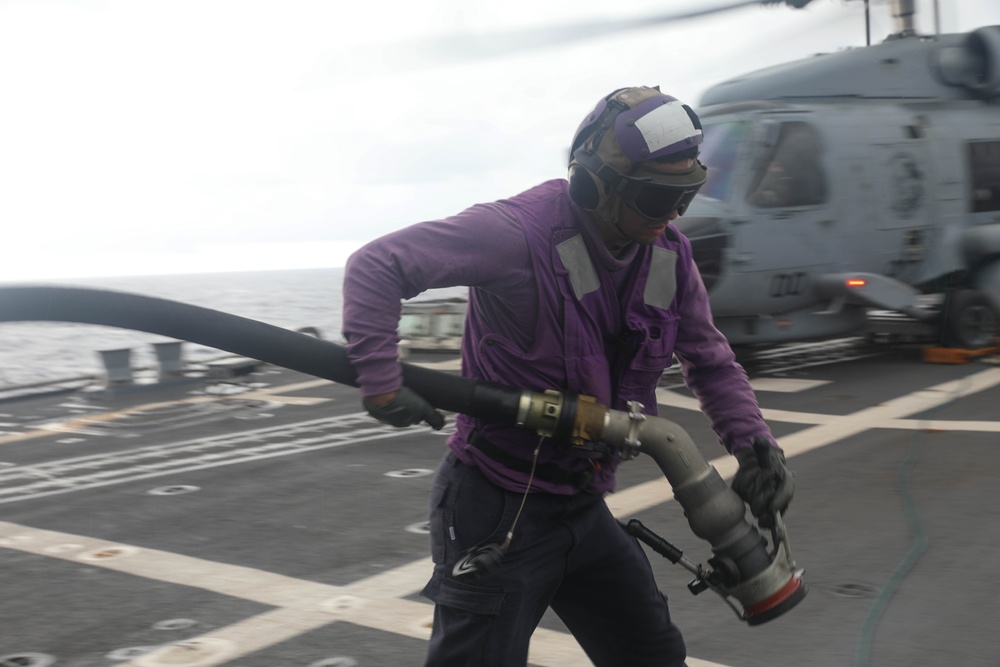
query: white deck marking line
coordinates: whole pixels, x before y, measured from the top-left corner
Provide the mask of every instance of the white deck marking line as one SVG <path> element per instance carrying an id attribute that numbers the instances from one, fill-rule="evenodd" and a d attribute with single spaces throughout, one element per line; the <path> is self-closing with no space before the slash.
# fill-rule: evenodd
<path id="1" fill-rule="evenodd" d="M 887 428 L 893 428 L 913 430 L 940 431 L 998 432 L 1000 432 L 1000 421 L 954 421 L 930 419 L 915 420 L 911 419 L 897 419 L 891 421 Z"/>
<path id="2" fill-rule="evenodd" d="M 414 575 L 417 569 L 412 563 L 396 570 L 397 574 L 383 573 L 374 576 L 373 596 L 362 597 L 356 593 L 367 592 L 364 580 L 342 587 L 312 582 L 252 568 L 224 564 L 163 551 L 135 547 L 67 533 L 38 529 L 0 521 L 0 546 L 78 563 L 80 554 L 100 552 L 111 554 L 107 558 L 87 561 L 88 565 L 99 566 L 122 573 L 195 588 L 280 608 L 238 622 L 185 641 L 202 642 L 206 650 L 226 644 L 216 656 L 208 654 L 196 663 L 200 667 L 211 667 L 340 620 L 354 624 L 426 641 L 430 634 L 431 604 L 399 599 L 401 592 L 389 597 L 386 584 L 401 571 Z M 587 658 L 571 636 L 565 633 L 539 630 L 533 644 L 532 662 L 548 667 L 578 665 Z M 122 667 L 157 667 L 168 664 L 173 651 L 169 645 L 127 663 Z M 115 558 L 116 549 L 129 554 Z M 423 570 L 421 587 L 430 570 Z M 428 558 L 417 563 L 429 566 Z"/>
<path id="3" fill-rule="evenodd" d="M 931 409 L 996 386 L 1000 383 L 1000 369 L 988 369 L 963 378 L 920 390 L 853 413 L 828 424 L 821 425 L 792 434 L 781 439 L 779 443 L 788 457 L 807 452 L 873 428 L 886 428 L 890 424 L 898 424 L 902 418 Z M 907 420 L 918 425 L 922 420 Z M 940 425 L 943 420 L 933 420 Z M 926 425 L 930 421 L 922 421 Z"/>
<path id="4" fill-rule="evenodd" d="M 164 667 L 182 665 L 186 667 L 197 667 L 222 664 L 327 625 L 331 622 L 328 614 L 321 611 L 309 611 L 287 608 L 279 608 L 212 631 L 206 635 L 179 643 L 168 644 L 127 662 L 119 663 L 124 667 Z"/>
<path id="5" fill-rule="evenodd" d="M 320 397 L 292 396 L 284 395 L 290 392 L 335 384 L 331 380 L 315 379 L 291 384 L 279 385 L 232 396 L 232 398 L 255 399 L 264 399 L 274 402 L 295 405 L 315 405 L 333 400 L 332 398 Z"/>
<path id="6" fill-rule="evenodd" d="M 44 482 L 39 482 L 32 486 L 59 487 L 34 492 L 27 495 L 4 498 L 0 498 L 0 504 L 4 504 L 126 483 L 181 473 L 190 472 L 283 456 L 291 455 L 371 441 L 398 437 L 397 433 L 379 433 L 372 435 L 339 439 L 329 438 L 321 444 L 291 448 L 283 445 L 279 450 L 239 457 L 235 460 L 205 462 L 205 457 L 199 457 L 193 460 L 202 462 L 172 468 L 165 470 L 151 471 L 139 474 L 132 474 L 126 477 L 96 481 L 100 476 L 109 477 L 118 473 L 110 471 L 89 476 L 90 481 L 80 484 L 74 484 L 73 480 L 49 475 Z M 157 466 L 149 465 L 147 469 Z"/>
<path id="7" fill-rule="evenodd" d="M 335 384 L 333 381 L 319 378 L 316 378 L 300 382 L 281 385 L 276 385 L 252 391 L 251 394 L 255 393 L 263 395 L 281 394 L 285 393 Z M 246 394 L 240 394 L 241 396 Z"/>
<path id="8" fill-rule="evenodd" d="M 406 435 L 406 431 L 378 424 L 363 412 L 346 415 L 189 440 L 162 445 L 153 445 L 117 452 L 68 458 L 44 463 L 0 469 L 0 504 L 25 500 L 215 467 Z M 279 438 L 277 442 L 267 442 L 269 437 Z"/>
<path id="9" fill-rule="evenodd" d="M 823 414 L 761 408 L 762 414 L 767 421 L 777 421 L 791 423 L 816 424 L 825 424 L 840 418 L 840 415 Z M 671 391 L 667 388 L 661 387 L 656 390 L 657 401 L 660 406 L 691 411 L 700 411 L 700 407 L 696 398 Z M 661 411 L 661 416 L 670 419 L 669 412 Z"/>
<path id="10" fill-rule="evenodd" d="M 751 379 L 750 383 L 755 392 L 795 393 L 805 391 L 831 383 L 826 380 L 811 380 L 775 377 L 763 377 L 761 378 Z"/>
<path id="11" fill-rule="evenodd" d="M 270 395 L 258 397 L 265 400 L 269 403 L 274 404 L 296 405 L 303 406 L 310 406 L 322 404 L 333 400 L 332 398 L 322 397 L 298 396 Z M 240 395 L 239 398 L 251 398 L 244 395 Z"/>
<path id="12" fill-rule="evenodd" d="M 927 397 L 911 399 L 906 396 L 894 399 L 882 405 L 846 415 L 802 412 L 762 408 L 761 413 L 767 421 L 820 425 L 835 424 L 847 419 L 852 420 L 863 418 L 871 410 L 883 410 L 903 400 L 927 401 L 926 407 L 899 412 L 899 418 L 889 413 L 877 416 L 880 421 L 871 423 L 870 427 L 908 430 L 927 429 L 975 431 L 979 430 L 990 432 L 1000 429 L 1000 422 L 959 420 L 915 420 L 900 417 L 932 408 L 960 397 L 986 389 L 1000 383 L 992 374 L 1000 372 L 996 369 L 987 369 L 974 375 L 916 392 L 909 397 L 926 392 Z M 695 398 L 673 392 L 661 387 L 656 393 L 658 402 L 662 406 L 693 411 L 701 411 Z M 961 393 L 940 401 L 932 400 L 934 395 L 941 392 L 948 394 Z M 667 419 L 670 414 L 663 414 Z"/>
<path id="13" fill-rule="evenodd" d="M 433 570 L 433 561 L 429 556 L 398 567 L 387 570 L 347 585 L 343 587 L 345 594 L 377 599 L 402 598 L 418 593 L 430 578 Z"/>
<path id="14" fill-rule="evenodd" d="M 85 425 L 118 419 L 138 410 L 150 410 L 173 405 L 207 403 L 222 400 L 223 397 L 198 396 L 173 401 L 152 403 L 146 404 L 125 410 L 121 410 L 104 413 L 99 413 L 52 423 L 33 430 L 6 436 L 0 438 L 0 445 L 42 437 L 51 436 L 53 432 L 72 431 L 76 429 L 86 429 Z"/>
<path id="15" fill-rule="evenodd" d="M 199 651 L 198 667 L 213 667 L 340 620 L 357 625 L 426 641 L 429 637 L 433 608 L 431 604 L 399 599 L 420 590 L 433 567 L 429 557 L 342 587 L 311 582 L 252 568 L 224 564 L 157 550 L 140 548 L 67 533 L 38 529 L 0 521 L 0 546 L 78 563 L 81 554 L 106 553 L 108 558 L 87 561 L 88 565 L 99 566 L 126 574 L 197 588 L 219 594 L 248 600 L 278 608 L 186 640 L 192 644 L 184 652 Z M 587 664 L 585 654 L 572 636 L 562 632 L 540 629 L 533 636 L 529 655 L 530 662 L 547 667 L 566 667 Z M 174 662 L 177 645 L 167 645 L 127 663 L 121 667 L 160 667 Z M 689 667 L 726 667 L 692 658 Z M 119 551 L 128 555 L 113 557 Z"/>
<path id="16" fill-rule="evenodd" d="M 89 562 L 130 574 L 200 588 L 301 612 L 298 622 L 310 627 L 317 606 L 333 615 L 342 614 L 342 620 L 406 636 L 426 638 L 429 632 L 426 621 L 432 607 L 427 604 L 398 599 L 414 592 L 418 576 L 421 587 L 430 569 L 429 559 L 422 559 L 340 588 L 253 569 L 227 565 L 155 550 L 141 549 L 131 555 Z M 963 379 L 931 387 L 831 421 L 783 438 L 781 444 L 789 457 L 810 451 L 916 412 L 920 412 L 1000 384 L 1000 369 L 989 369 Z M 85 551 L 126 547 L 76 535 L 39 530 L 0 521 L 0 546 L 73 561 L 77 552 L 59 548 L 73 542 Z M 670 487 L 663 478 L 612 494 L 607 500 L 616 516 L 626 516 L 670 500 Z M 532 662 L 549 667 L 580 664 L 580 651 L 571 635 L 539 630 L 533 643 Z M 246 631 L 254 634 L 257 650 L 297 635 L 293 630 L 275 626 L 273 611 L 216 630 L 202 638 L 240 636 Z M 711 462 L 725 478 L 736 470 L 735 458 L 726 455 Z M 149 663 L 151 653 L 123 667 L 157 667 L 158 663 Z M 228 653 L 222 658 L 198 663 L 200 667 L 212 667 L 225 663 L 235 655 Z M 691 658 L 690 667 L 726 667 Z M 396 586 L 395 597 L 384 597 Z"/>
<path id="17" fill-rule="evenodd" d="M 907 415 L 927 410 L 1000 384 L 1000 369 L 988 369 L 961 379 L 945 383 L 890 400 L 880 405 L 842 416 L 789 413 L 803 416 L 798 423 L 818 423 L 818 425 L 780 438 L 779 444 L 789 458 L 833 443 L 873 428 L 929 428 L 930 424 L 955 426 L 954 430 L 973 430 L 957 428 L 961 425 L 977 424 L 982 422 L 944 422 L 940 420 L 915 420 L 901 419 Z M 615 516 L 635 514 L 672 499 L 672 490 L 665 479 L 656 479 L 608 496 L 607 501 Z M 709 461 L 725 479 L 731 477 L 738 467 L 735 458 L 727 454 Z M 674 403 L 678 395 L 657 390 L 657 399 L 675 407 L 688 406 L 693 410 L 698 410 L 696 400 L 681 396 L 682 401 Z M 990 431 L 998 430 L 999 422 L 988 422 Z"/>
<path id="18" fill-rule="evenodd" d="M 433 569 L 433 561 L 429 556 L 353 583 L 344 587 L 346 595 L 377 599 L 387 599 L 408 597 L 419 592 L 431 576 Z M 572 667 L 589 664 L 587 657 L 572 635 L 538 628 L 533 635 L 529 651 L 529 663 L 551 667 L 561 666 Z M 688 657 L 688 667 L 727 667 L 719 664 Z M 428 605 L 426 623 L 428 628 L 432 618 L 432 606 Z M 386 631 L 394 632 L 391 628 Z"/>
<path id="19" fill-rule="evenodd" d="M 134 413 L 153 410 L 176 405 L 207 403 L 236 399 L 267 400 L 292 404 L 311 405 L 332 400 L 327 398 L 282 396 L 283 393 L 333 384 L 330 380 L 318 379 L 303 382 L 254 390 L 245 393 L 219 396 L 194 396 L 176 400 L 148 403 L 121 410 L 83 416 L 49 424 L 33 430 L 0 437 L 0 445 L 42 437 L 50 436 L 54 432 L 68 432 L 84 431 L 87 425 L 120 419 Z"/>
<path id="20" fill-rule="evenodd" d="M 415 364 L 422 367 L 435 370 L 448 371 L 461 371 L 461 358 L 454 358 L 452 359 L 443 359 L 445 360 L 431 362 L 431 361 Z"/>

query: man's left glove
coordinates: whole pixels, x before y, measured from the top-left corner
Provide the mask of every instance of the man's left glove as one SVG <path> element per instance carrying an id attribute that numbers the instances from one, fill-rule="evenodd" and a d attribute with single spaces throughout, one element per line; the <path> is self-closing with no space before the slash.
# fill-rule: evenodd
<path id="1" fill-rule="evenodd" d="M 425 421 L 435 430 L 440 430 L 445 424 L 445 417 L 439 412 L 425 399 L 416 392 L 404 386 L 400 388 L 393 399 L 384 405 L 380 406 L 373 406 L 365 399 L 361 400 L 368 413 L 381 422 L 397 427 L 406 427 Z"/>
<path id="2" fill-rule="evenodd" d="M 754 447 L 739 451 L 736 455 L 739 462 L 739 469 L 733 479 L 731 488 L 746 501 L 761 527 L 766 528 L 773 528 L 773 517 L 776 512 L 784 514 L 794 494 L 794 474 L 786 468 L 784 454 L 768 442 L 759 440 L 754 443 Z M 761 450 L 760 455 L 754 450 Z"/>

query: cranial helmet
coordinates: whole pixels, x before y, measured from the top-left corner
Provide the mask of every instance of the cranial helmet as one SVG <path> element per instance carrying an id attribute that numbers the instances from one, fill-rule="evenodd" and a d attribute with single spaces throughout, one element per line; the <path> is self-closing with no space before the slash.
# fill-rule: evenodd
<path id="1" fill-rule="evenodd" d="M 618 202 L 623 201 L 642 215 L 651 219 L 667 217 L 661 212 L 665 206 L 682 213 L 706 179 L 706 168 L 696 160 L 690 171 L 663 173 L 646 171 L 637 176 L 636 169 L 645 161 L 668 161 L 673 157 L 693 157 L 703 139 L 701 122 L 692 108 L 650 86 L 620 89 L 603 98 L 577 129 L 571 145 L 569 171 L 570 195 L 576 203 L 613 223 L 617 223 Z M 642 211 L 652 208 L 662 209 L 651 217 Z M 644 206 L 643 201 L 654 202 Z"/>

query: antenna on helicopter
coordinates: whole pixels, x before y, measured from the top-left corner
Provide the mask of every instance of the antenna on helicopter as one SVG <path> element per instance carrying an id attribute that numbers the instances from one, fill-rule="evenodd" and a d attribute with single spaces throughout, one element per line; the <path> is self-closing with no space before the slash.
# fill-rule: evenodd
<path id="1" fill-rule="evenodd" d="M 866 46 L 871 46 L 871 32 L 870 9 L 870 0 L 864 0 L 865 18 Z"/>
<path id="2" fill-rule="evenodd" d="M 915 4 L 914 0 L 891 0 L 892 14 L 896 31 L 890 38 L 900 38 L 914 36 L 916 33 L 914 26 Z"/>

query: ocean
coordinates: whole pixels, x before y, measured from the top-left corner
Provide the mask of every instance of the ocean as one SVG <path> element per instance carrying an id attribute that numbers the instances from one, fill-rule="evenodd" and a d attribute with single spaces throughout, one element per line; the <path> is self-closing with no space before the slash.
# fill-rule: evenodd
<path id="1" fill-rule="evenodd" d="M 341 342 L 343 268 L 298 270 L 77 279 L 44 283 L 20 283 L 16 285 L 39 284 L 107 289 L 165 298 L 235 314 L 293 330 L 314 327 L 323 339 Z M 0 322 L 0 389 L 15 386 L 104 373 L 99 350 L 130 348 L 133 369 L 156 368 L 156 360 L 151 344 L 173 340 L 162 336 L 102 326 L 47 322 Z M 189 343 L 183 346 L 183 358 L 191 364 L 225 356 L 225 352 Z M 464 287 L 448 290 L 435 290 L 419 297 L 448 296 L 465 293 Z"/>

